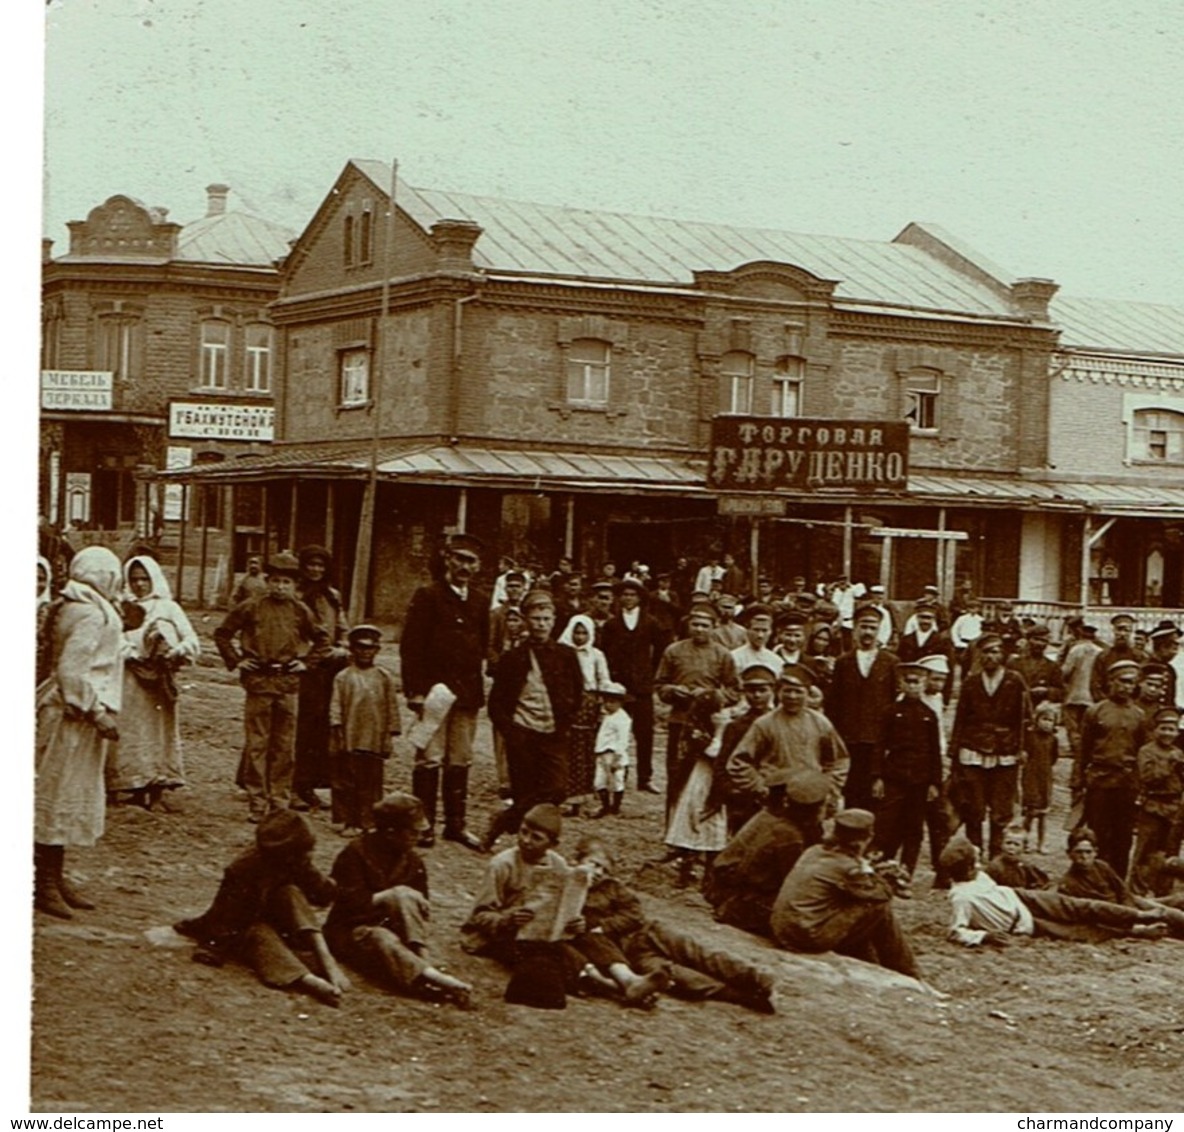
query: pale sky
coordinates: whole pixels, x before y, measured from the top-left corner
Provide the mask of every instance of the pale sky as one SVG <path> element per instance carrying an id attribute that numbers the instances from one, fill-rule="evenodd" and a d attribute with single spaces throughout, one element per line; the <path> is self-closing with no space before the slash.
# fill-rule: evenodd
<path id="1" fill-rule="evenodd" d="M 912 0 L 484 0 L 51 0 L 46 9 L 45 232 L 65 251 L 66 225 L 117 191 L 166 208 L 181 223 L 203 214 L 206 183 L 228 182 L 233 205 L 302 229 L 350 156 L 399 160 L 401 176 L 413 185 L 579 206 L 887 240 L 912 220 L 936 222 L 1014 274 L 1052 277 L 1069 293 L 1184 304 L 1184 118 L 1184 5 L 1175 0 L 941 3 Z"/>

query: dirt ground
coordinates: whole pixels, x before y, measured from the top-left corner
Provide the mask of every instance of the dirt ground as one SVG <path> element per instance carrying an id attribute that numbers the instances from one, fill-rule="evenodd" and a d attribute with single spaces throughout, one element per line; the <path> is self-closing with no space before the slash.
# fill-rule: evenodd
<path id="1" fill-rule="evenodd" d="M 660 798 L 627 793 L 624 815 L 608 820 L 571 819 L 562 843 L 569 847 L 592 826 L 615 844 L 623 876 L 644 894 L 648 912 L 764 962 L 778 976 L 779 1014 L 765 1017 L 731 1005 L 664 999 L 653 1013 L 628 1011 L 609 1001 L 575 999 L 563 1013 L 505 1005 L 503 970 L 460 951 L 456 937 L 484 868 L 483 859 L 447 842 L 428 852 L 437 962 L 476 985 L 479 1009 L 470 1013 L 390 995 L 359 977 L 339 1010 L 261 986 L 243 967 L 210 968 L 191 962 L 191 944 L 158 929 L 206 908 L 225 864 L 253 839 L 243 798 L 232 783 L 241 739 L 242 691 L 210 649 L 197 667 L 183 672 L 182 724 L 190 786 L 175 795 L 184 812 L 160 815 L 125 806 L 109 809 L 107 834 L 96 848 L 69 854 L 68 869 L 100 906 L 67 922 L 35 916 L 31 1108 L 44 1112 L 338 1111 L 777 1111 L 1168 1112 L 1179 1109 L 1184 1048 L 1184 943 L 1129 940 L 1090 945 L 1021 940 L 1002 952 L 964 950 L 944 940 L 949 905 L 922 867 L 914 900 L 896 905 L 929 982 L 949 997 L 939 998 L 850 960 L 783 955 L 740 933 L 714 924 L 700 895 L 676 888 L 672 868 L 662 864 Z M 483 726 L 472 794 L 474 828 L 483 829 L 495 802 L 488 730 Z M 1055 876 L 1061 871 L 1067 767 L 1061 766 L 1048 852 L 1039 862 Z M 343 842 L 317 814 L 317 862 L 327 870 Z M 401 744 L 387 771 L 388 787 L 406 789 L 410 780 L 410 751 Z M 206 636 L 222 615 L 195 618 Z"/>

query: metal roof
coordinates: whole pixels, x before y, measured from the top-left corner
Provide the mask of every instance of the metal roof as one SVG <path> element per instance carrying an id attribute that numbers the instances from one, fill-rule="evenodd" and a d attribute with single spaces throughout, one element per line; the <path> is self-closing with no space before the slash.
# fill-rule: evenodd
<path id="1" fill-rule="evenodd" d="M 714 497 L 707 489 L 705 458 L 548 451 L 430 443 L 384 442 L 377 451 L 377 473 L 383 480 L 458 486 L 512 487 L 518 490 L 561 490 Z M 1034 481 L 1018 477 L 912 473 L 907 493 L 897 495 L 848 493 L 783 493 L 797 503 L 829 503 L 868 498 L 883 502 L 919 502 L 953 506 L 982 505 L 1027 510 L 1061 510 L 1139 516 L 1184 515 L 1184 487 L 1149 487 L 1137 485 Z M 338 445 L 289 445 L 271 453 L 158 473 L 158 479 L 216 482 L 263 480 L 289 475 L 323 478 L 366 478 L 372 458 L 369 441 Z"/>
<path id="2" fill-rule="evenodd" d="M 1184 307 L 1135 301 L 1078 298 L 1056 295 L 1050 305 L 1051 320 L 1062 329 L 1061 347 L 1093 348 L 1139 354 L 1167 354 L 1184 355 Z"/>
<path id="3" fill-rule="evenodd" d="M 749 262 L 769 260 L 798 266 L 823 279 L 837 280 L 836 298 L 1009 318 L 1018 314 L 997 291 L 962 274 L 916 248 L 902 244 L 592 210 L 413 187 L 401 182 L 397 188 L 399 207 L 426 230 L 441 219 L 471 220 L 484 230 L 474 249 L 474 264 L 487 270 L 689 285 L 698 270 L 729 271 Z M 390 167 L 383 162 L 354 159 L 353 163 L 381 190 L 389 193 Z"/>
<path id="4" fill-rule="evenodd" d="M 265 219 L 241 212 L 228 211 L 223 213 L 205 216 L 184 226 L 178 236 L 177 260 L 207 263 L 271 266 L 290 252 L 289 241 L 296 235 L 291 230 Z"/>

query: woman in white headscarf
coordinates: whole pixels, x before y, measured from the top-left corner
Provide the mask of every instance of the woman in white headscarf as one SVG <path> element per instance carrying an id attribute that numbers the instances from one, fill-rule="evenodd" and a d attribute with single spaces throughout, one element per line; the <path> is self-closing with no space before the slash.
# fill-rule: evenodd
<path id="1" fill-rule="evenodd" d="M 594 646 L 595 624 L 587 614 L 574 614 L 558 639 L 559 643 L 573 648 L 577 654 L 584 679 L 584 694 L 570 731 L 568 766 L 568 798 L 577 800 L 568 806 L 569 813 L 578 812 L 580 798 L 594 795 L 595 763 L 595 742 L 600 720 L 600 690 L 611 680 L 604 652 Z"/>
<path id="2" fill-rule="evenodd" d="M 154 558 L 144 555 L 130 558 L 124 565 L 124 614 L 126 653 L 119 742 L 110 749 L 106 772 L 107 791 L 113 795 L 131 795 L 126 799 L 147 809 L 171 807 L 163 801 L 166 792 L 185 785 L 178 719 L 176 669 L 195 660 L 200 652 L 199 640 L 182 608 L 174 601 L 162 570 Z"/>
<path id="3" fill-rule="evenodd" d="M 121 570 L 118 558 L 106 548 L 94 546 L 81 550 L 69 563 L 69 580 L 61 592 L 62 601 L 44 630 L 49 640 L 50 670 L 36 692 L 35 813 L 34 836 L 35 908 L 64 919 L 72 918 L 71 908 L 94 908 L 63 876 L 65 847 L 93 845 L 103 833 L 105 804 L 104 767 L 109 744 L 118 737 L 116 721 L 121 705 L 123 669 L 122 619 L 112 603 L 120 592 Z"/>

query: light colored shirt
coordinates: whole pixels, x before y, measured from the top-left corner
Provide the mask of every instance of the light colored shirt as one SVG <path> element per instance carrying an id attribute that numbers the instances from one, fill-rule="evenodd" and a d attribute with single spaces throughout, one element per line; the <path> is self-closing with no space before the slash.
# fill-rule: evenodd
<path id="1" fill-rule="evenodd" d="M 513 716 L 513 722 L 531 731 L 549 734 L 555 731 L 555 721 L 551 704 L 538 661 L 532 649 L 530 655 L 530 663 L 523 689 Z"/>
<path id="2" fill-rule="evenodd" d="M 618 756 L 616 766 L 627 766 L 629 746 L 632 730 L 632 722 L 629 713 L 618 707 L 614 712 L 603 714 L 596 736 L 594 753 L 598 755 L 606 753 L 612 753 Z"/>
<path id="3" fill-rule="evenodd" d="M 985 871 L 979 871 L 973 880 L 952 883 L 949 894 L 952 908 L 952 919 L 947 938 L 969 946 L 978 946 L 983 942 L 988 931 L 1030 936 L 1034 934 L 1035 924 L 1031 913 L 1012 888 L 997 884 Z"/>
<path id="4" fill-rule="evenodd" d="M 785 663 L 780 655 L 766 647 L 755 649 L 747 642 L 731 651 L 737 674 L 742 676 L 745 669 L 753 665 L 763 665 L 771 669 L 775 676 L 779 676 Z"/>
<path id="5" fill-rule="evenodd" d="M 983 618 L 980 614 L 964 613 L 954 621 L 950 631 L 952 642 L 956 648 L 964 648 L 974 643 L 983 634 Z"/>
<path id="6" fill-rule="evenodd" d="M 858 669 L 861 675 L 865 679 L 869 677 L 877 654 L 878 649 L 857 649 L 855 652 L 855 657 Z"/>

